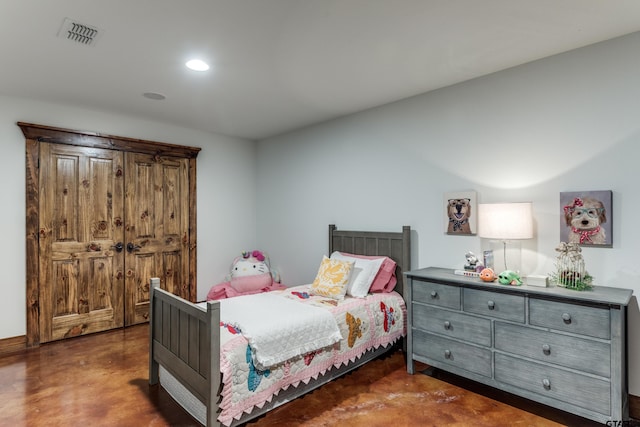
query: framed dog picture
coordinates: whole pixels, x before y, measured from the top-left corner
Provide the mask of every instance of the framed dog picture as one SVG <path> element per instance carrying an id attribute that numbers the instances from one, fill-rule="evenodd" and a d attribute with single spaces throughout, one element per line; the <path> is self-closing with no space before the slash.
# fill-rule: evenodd
<path id="1" fill-rule="evenodd" d="M 449 192 L 444 194 L 445 216 L 445 229 L 447 234 L 454 235 L 475 235 L 477 231 L 476 221 L 477 205 L 477 196 L 475 191 L 466 191 L 464 192 Z"/>
<path id="2" fill-rule="evenodd" d="M 560 228 L 560 240 L 569 243 L 577 243 L 584 246 L 612 247 L 612 190 L 604 191 L 560 192 L 561 215 Z"/>

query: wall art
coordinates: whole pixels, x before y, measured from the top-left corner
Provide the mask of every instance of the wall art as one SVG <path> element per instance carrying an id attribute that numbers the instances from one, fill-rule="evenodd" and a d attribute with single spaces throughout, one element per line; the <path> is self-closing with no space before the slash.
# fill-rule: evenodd
<path id="1" fill-rule="evenodd" d="M 448 192 L 444 194 L 445 214 L 445 230 L 447 234 L 454 235 L 475 235 L 477 232 L 477 196 L 475 191 L 464 191 L 462 192 Z"/>
<path id="2" fill-rule="evenodd" d="M 561 217 L 560 224 L 560 241 L 570 243 L 576 243 L 583 246 L 612 247 L 612 190 L 599 191 L 560 192 Z"/>

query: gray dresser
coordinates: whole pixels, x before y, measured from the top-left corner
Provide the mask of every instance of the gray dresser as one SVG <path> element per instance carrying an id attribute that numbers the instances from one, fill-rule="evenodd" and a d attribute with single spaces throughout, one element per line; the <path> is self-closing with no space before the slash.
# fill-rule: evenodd
<path id="1" fill-rule="evenodd" d="M 600 422 L 628 419 L 626 344 L 626 308 L 633 293 L 628 289 L 597 287 L 588 291 L 577 291 L 556 287 L 513 286 L 482 282 L 478 279 L 453 274 L 453 269 L 426 268 L 405 273 L 405 295 L 408 313 L 407 368 L 410 374 L 414 374 L 414 361 L 418 361 L 535 401 Z"/>

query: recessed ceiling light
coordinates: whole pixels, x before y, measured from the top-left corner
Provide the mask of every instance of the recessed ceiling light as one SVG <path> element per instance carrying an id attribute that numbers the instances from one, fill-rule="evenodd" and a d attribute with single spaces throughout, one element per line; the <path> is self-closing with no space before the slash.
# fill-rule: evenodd
<path id="1" fill-rule="evenodd" d="M 163 100 L 166 98 L 165 95 L 159 93 L 153 92 L 147 92 L 142 95 L 146 98 L 154 100 Z"/>
<path id="2" fill-rule="evenodd" d="M 208 64 L 201 60 L 197 59 L 194 59 L 187 62 L 186 65 L 189 69 L 196 71 L 206 71 L 210 68 Z"/>

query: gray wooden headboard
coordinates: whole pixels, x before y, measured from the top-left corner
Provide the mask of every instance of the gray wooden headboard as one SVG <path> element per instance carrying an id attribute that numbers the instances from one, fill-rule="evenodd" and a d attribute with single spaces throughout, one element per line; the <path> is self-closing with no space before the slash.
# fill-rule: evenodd
<path id="1" fill-rule="evenodd" d="M 329 224 L 329 255 L 334 251 L 346 252 L 355 254 L 377 256 L 387 256 L 397 262 L 396 275 L 398 282 L 395 289 L 398 293 L 403 294 L 404 287 L 403 272 L 411 270 L 410 237 L 410 226 L 403 226 L 401 232 L 350 231 L 346 231 L 338 230 L 334 224 Z"/>

